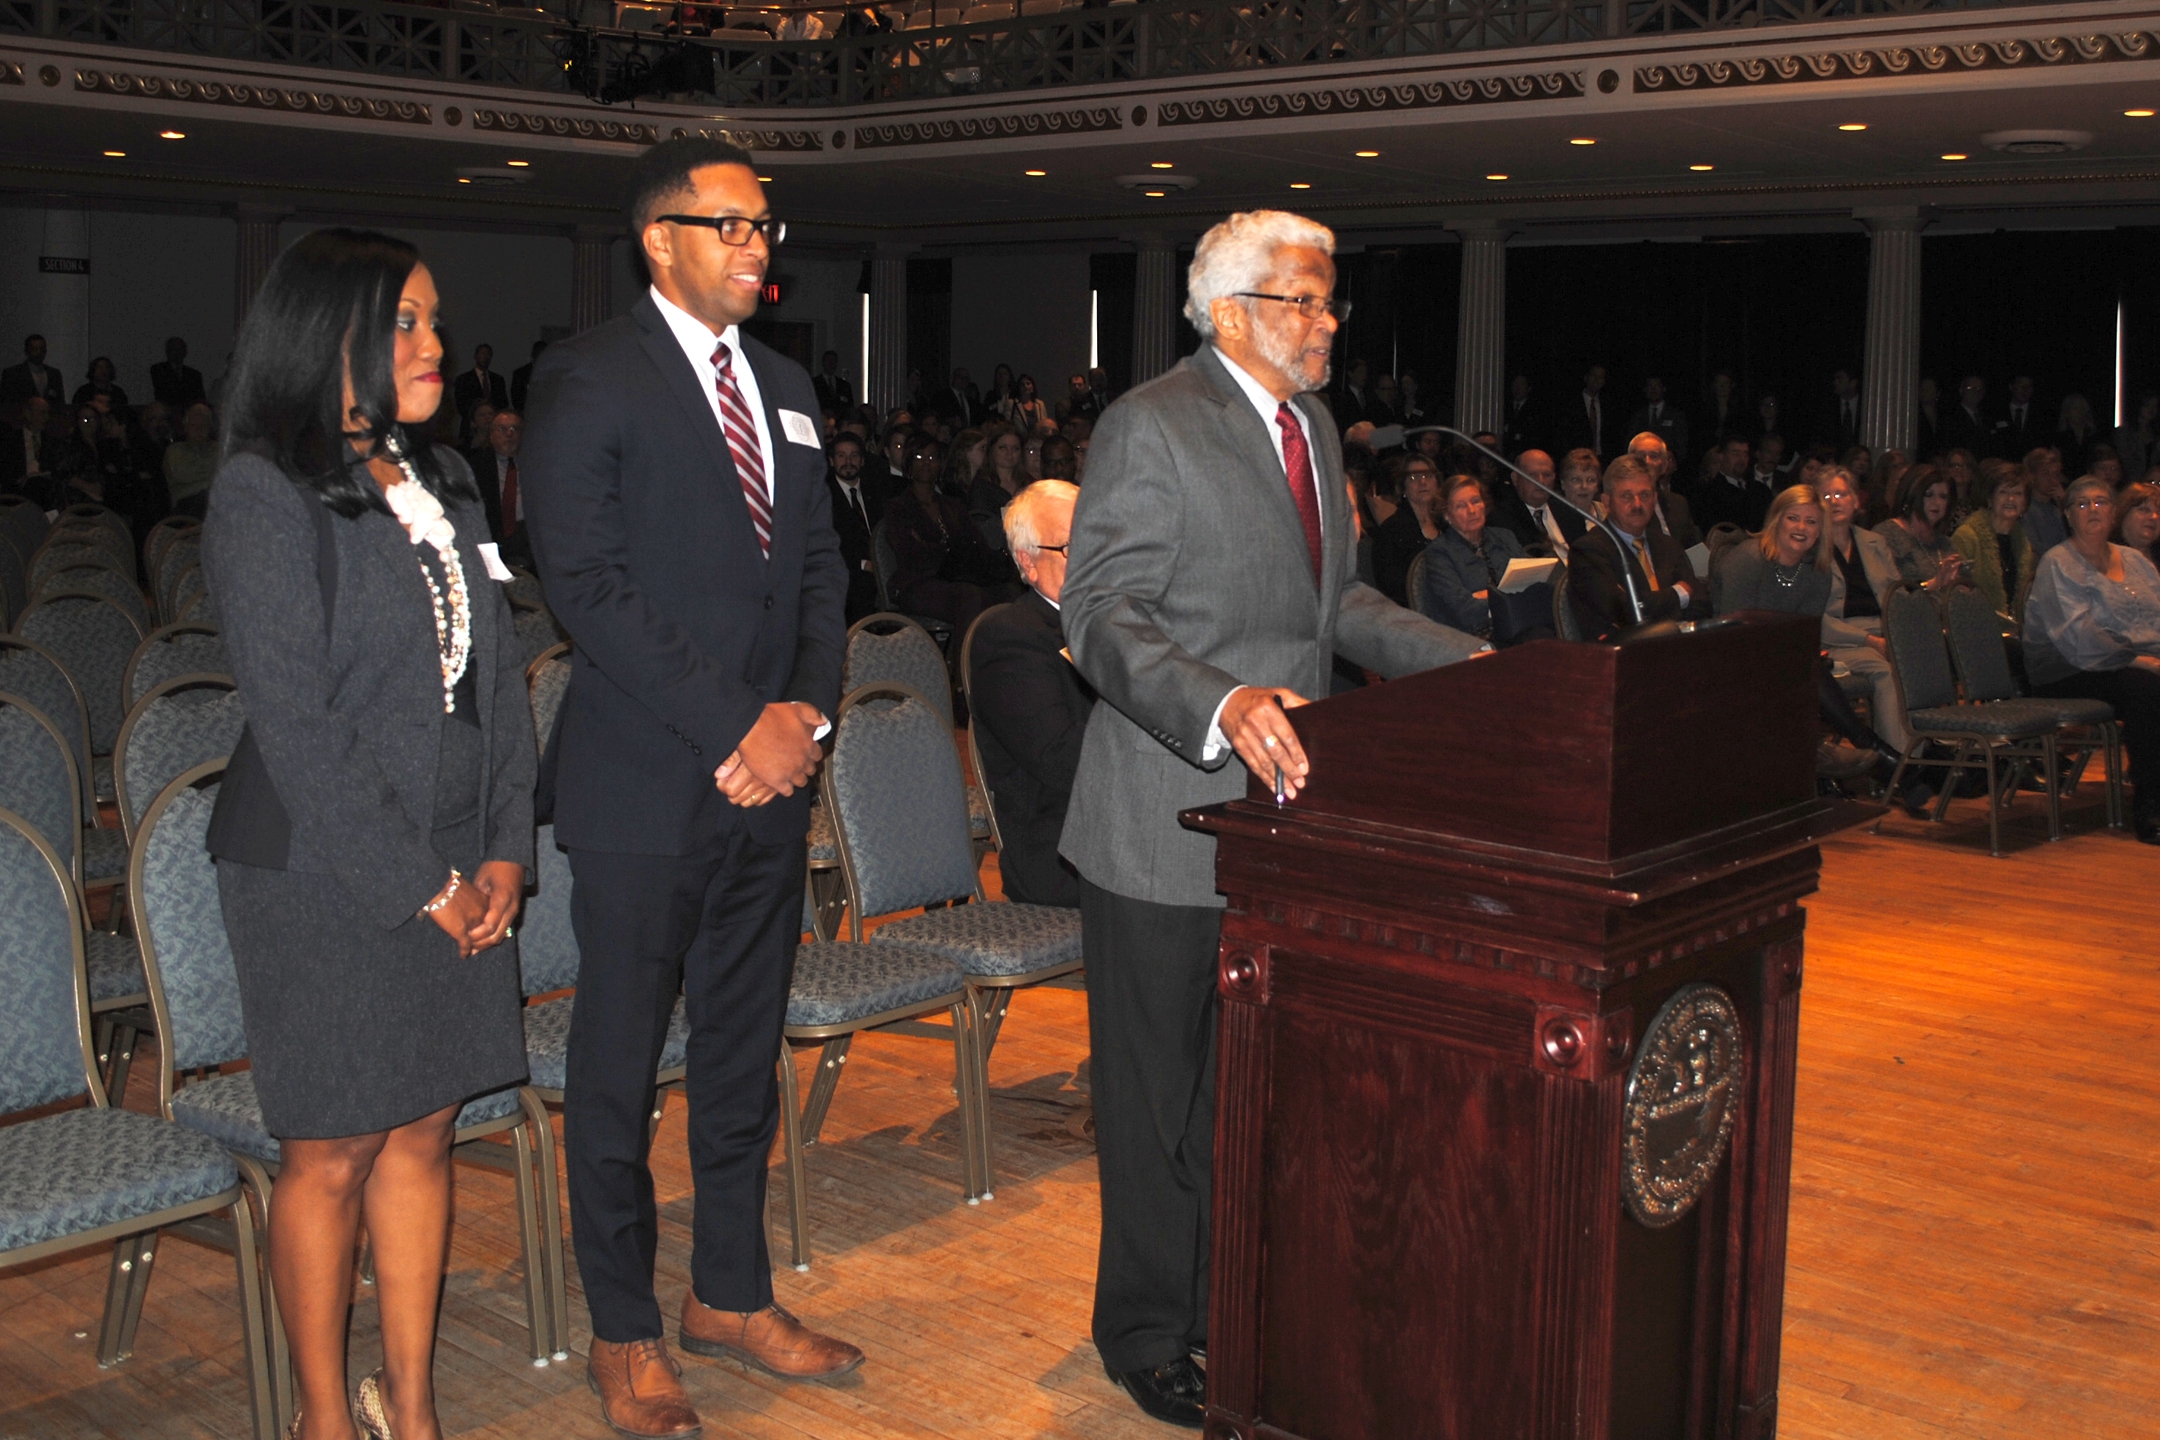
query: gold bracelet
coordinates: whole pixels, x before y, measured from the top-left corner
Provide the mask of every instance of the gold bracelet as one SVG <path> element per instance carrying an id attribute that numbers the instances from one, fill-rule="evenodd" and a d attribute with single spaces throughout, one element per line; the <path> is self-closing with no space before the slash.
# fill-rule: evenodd
<path id="1" fill-rule="evenodd" d="M 421 908 L 420 914 L 432 915 L 438 912 L 447 905 L 457 892 L 463 880 L 461 873 L 453 866 L 449 883 L 439 895 Z"/>

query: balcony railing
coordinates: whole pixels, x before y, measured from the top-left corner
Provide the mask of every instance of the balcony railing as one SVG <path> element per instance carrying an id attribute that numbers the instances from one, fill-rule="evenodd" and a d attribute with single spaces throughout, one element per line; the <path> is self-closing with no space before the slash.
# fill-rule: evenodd
<path id="1" fill-rule="evenodd" d="M 542 13 L 328 0 L 0 0 L 0 32 L 244 62 L 597 97 L 604 88 L 724 108 L 816 107 L 1037 91 L 1060 87 L 1293 68 L 1326 63 L 1419 58 L 1649 35 L 1679 35 L 1856 19 L 1995 9 L 1999 0 L 1408 0 L 1265 0 L 1248 4 L 1118 4 L 807 41 L 688 38 L 608 27 L 583 28 Z"/>

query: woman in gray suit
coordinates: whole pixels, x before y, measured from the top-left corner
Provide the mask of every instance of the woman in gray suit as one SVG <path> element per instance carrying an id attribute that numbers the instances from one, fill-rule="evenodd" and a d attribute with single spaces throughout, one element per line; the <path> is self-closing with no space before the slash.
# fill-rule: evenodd
<path id="1" fill-rule="evenodd" d="M 203 559 L 249 723 L 228 770 L 210 832 L 263 1121 L 283 1150 L 268 1255 L 297 1378 L 296 1436 L 346 1440 L 356 1418 L 368 1436 L 436 1437 L 431 1350 L 451 1212 L 450 1143 L 461 1103 L 525 1077 L 516 948 L 508 941 L 533 847 L 534 737 L 510 614 L 476 547 L 489 537 L 474 480 L 454 453 L 419 439 L 443 397 L 435 285 L 412 247 L 381 234 L 325 229 L 294 244 L 275 264 L 241 332 L 222 460 L 205 525 Z M 345 1332 L 355 1234 L 364 1214 L 374 1254 L 385 1366 L 362 1382 L 354 1416 L 346 1415 Z"/>

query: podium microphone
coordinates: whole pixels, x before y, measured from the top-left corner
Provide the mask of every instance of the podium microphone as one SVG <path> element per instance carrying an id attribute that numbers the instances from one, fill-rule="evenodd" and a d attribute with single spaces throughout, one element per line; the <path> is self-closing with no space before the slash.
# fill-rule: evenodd
<path id="1" fill-rule="evenodd" d="M 1613 541 L 1620 557 L 1621 567 L 1636 625 L 1644 624 L 1642 603 L 1627 562 L 1629 543 L 1609 521 L 1575 504 L 1564 495 L 1528 472 L 1464 433 L 1451 427 L 1435 425 L 1424 427 L 1456 438 L 1521 478 L 1607 534 Z"/>

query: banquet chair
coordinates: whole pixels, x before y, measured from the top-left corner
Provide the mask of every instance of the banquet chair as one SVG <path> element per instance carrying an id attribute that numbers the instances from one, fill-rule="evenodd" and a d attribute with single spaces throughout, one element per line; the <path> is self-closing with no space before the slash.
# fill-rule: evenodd
<path id="1" fill-rule="evenodd" d="M 127 664 L 145 633 L 126 609 L 107 597 L 86 592 L 58 592 L 35 599 L 16 626 L 16 634 L 44 647 L 76 681 L 86 706 L 92 756 L 109 756 L 125 711 L 122 684 Z"/>
<path id="2" fill-rule="evenodd" d="M 107 565 L 77 563 L 60 570 L 50 571 L 36 586 L 30 602 L 33 606 L 46 595 L 72 591 L 102 595 L 112 600 L 127 612 L 144 633 L 151 629 L 149 608 L 131 575 Z"/>
<path id="3" fill-rule="evenodd" d="M 942 644 L 917 620 L 889 610 L 864 617 L 849 628 L 843 660 L 841 691 L 843 696 L 868 683 L 889 680 L 909 687 L 933 701 L 950 731 L 955 726 L 951 698 L 951 679 Z M 977 844 L 978 861 L 995 842 L 994 822 L 988 800 L 980 785 L 969 785 L 966 797 L 970 835 Z"/>
<path id="4" fill-rule="evenodd" d="M 124 834 L 131 844 L 149 804 L 174 777 L 203 762 L 230 757 L 245 724 L 245 713 L 233 680 L 229 675 L 205 673 L 175 676 L 153 688 L 132 709 L 123 724 L 114 754 L 116 802 Z"/>
<path id="5" fill-rule="evenodd" d="M 79 904 L 57 852 L 11 811 L 0 813 L 0 988 L 9 998 L 0 1022 L 0 1113 L 14 1113 L 86 1097 L 89 1103 L 0 1128 L 0 1268 L 16 1268 L 96 1244 L 114 1245 L 102 1321 L 94 1349 L 100 1369 L 129 1359 L 153 1272 L 160 1234 L 222 1211 L 230 1211 L 256 1440 L 276 1440 L 277 1402 L 269 1377 L 266 1290 L 258 1262 L 256 1221 L 234 1160 L 213 1140 L 157 1117 L 110 1105 L 94 1064 Z"/>
<path id="6" fill-rule="evenodd" d="M 131 710 L 149 690 L 165 680 L 184 674 L 228 674 L 229 667 L 219 630 L 210 624 L 175 622 L 152 631 L 131 656 L 122 679 L 124 702 Z"/>

